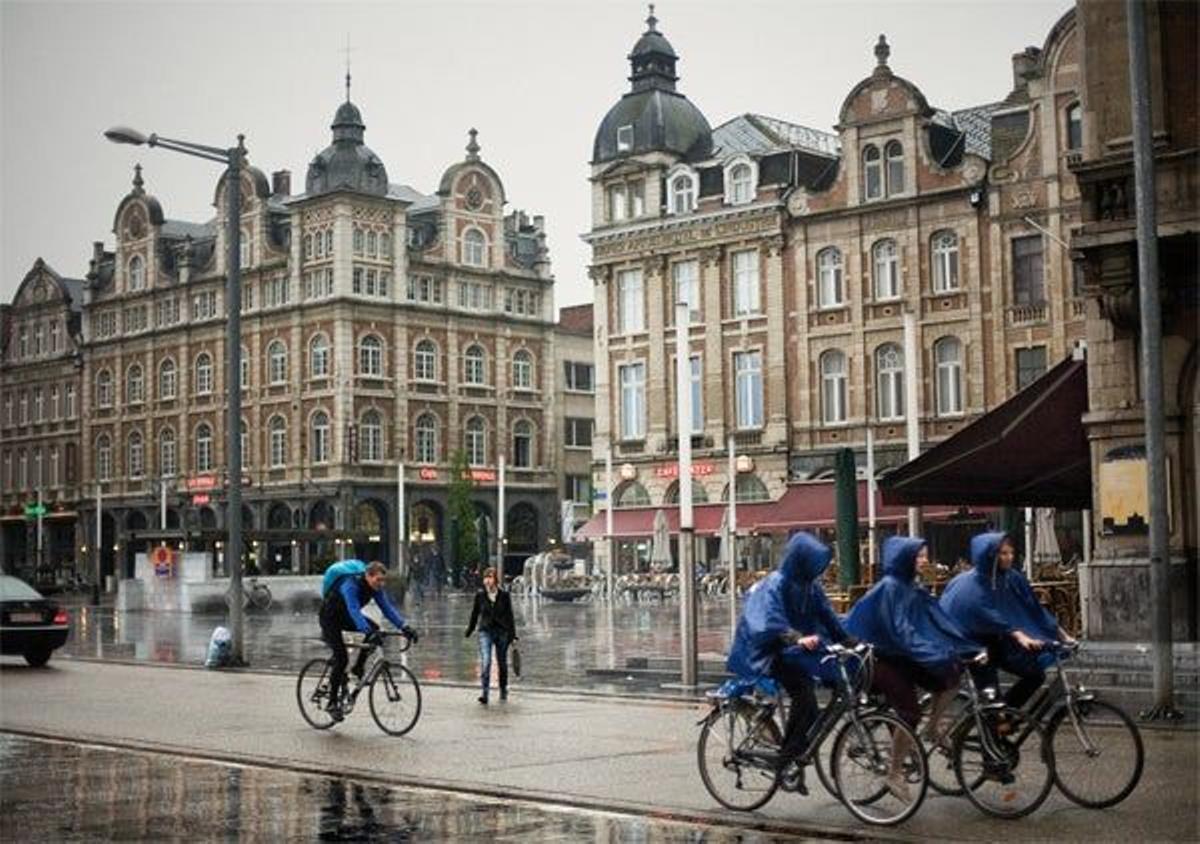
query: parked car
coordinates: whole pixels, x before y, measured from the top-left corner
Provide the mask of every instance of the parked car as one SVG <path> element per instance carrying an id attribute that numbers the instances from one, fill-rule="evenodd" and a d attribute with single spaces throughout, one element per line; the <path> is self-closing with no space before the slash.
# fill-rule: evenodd
<path id="1" fill-rule="evenodd" d="M 15 577 L 0 574 L 0 655 L 22 655 L 31 666 L 41 667 L 50 659 L 52 652 L 66 642 L 70 629 L 68 611 L 43 596 L 27 583 Z"/>

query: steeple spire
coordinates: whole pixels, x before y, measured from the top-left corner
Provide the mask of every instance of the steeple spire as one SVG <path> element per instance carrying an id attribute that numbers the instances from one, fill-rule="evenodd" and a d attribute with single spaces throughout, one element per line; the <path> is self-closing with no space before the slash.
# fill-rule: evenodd
<path id="1" fill-rule="evenodd" d="M 351 86 L 350 54 L 351 52 L 350 37 L 347 33 L 347 40 L 345 49 L 346 59 L 345 87 L 346 91 L 346 101 L 348 104 L 351 100 L 350 96 Z"/>
<path id="2" fill-rule="evenodd" d="M 139 162 L 134 167 L 135 173 L 134 178 L 132 183 L 135 195 L 144 193 L 144 182 L 142 176 L 142 167 Z"/>
<path id="3" fill-rule="evenodd" d="M 649 12 L 646 21 L 648 29 L 646 30 L 649 32 L 656 32 L 656 25 L 658 21 L 655 15 L 655 4 L 653 3 L 648 4 Z"/>
<path id="4" fill-rule="evenodd" d="M 467 160 L 474 161 L 479 159 L 479 152 L 481 148 L 477 141 L 477 137 L 478 133 L 476 129 L 472 127 L 469 131 L 469 142 L 466 148 L 467 154 Z"/>

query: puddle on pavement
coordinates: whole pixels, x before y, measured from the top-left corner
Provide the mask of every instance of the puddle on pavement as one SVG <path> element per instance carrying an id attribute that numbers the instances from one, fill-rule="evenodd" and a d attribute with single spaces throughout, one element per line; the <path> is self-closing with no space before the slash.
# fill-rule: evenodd
<path id="1" fill-rule="evenodd" d="M 118 840 L 159 841 L 173 839 L 368 841 L 755 842 L 790 839 L 625 816 L 468 798 L 440 792 L 409 790 L 263 768 L 238 766 L 0 734 L 0 841 L 76 842 Z"/>

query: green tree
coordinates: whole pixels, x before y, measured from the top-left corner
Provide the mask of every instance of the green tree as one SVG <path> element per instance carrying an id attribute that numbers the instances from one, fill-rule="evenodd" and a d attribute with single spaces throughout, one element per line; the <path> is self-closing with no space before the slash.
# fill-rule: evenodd
<path id="1" fill-rule="evenodd" d="M 450 565 L 454 583 L 460 584 L 465 570 L 478 564 L 481 560 L 476 525 L 476 509 L 472 499 L 473 481 L 470 476 L 468 462 L 464 451 L 460 449 L 455 452 L 452 459 L 451 474 L 448 496 L 448 505 L 451 527 L 453 558 Z"/>

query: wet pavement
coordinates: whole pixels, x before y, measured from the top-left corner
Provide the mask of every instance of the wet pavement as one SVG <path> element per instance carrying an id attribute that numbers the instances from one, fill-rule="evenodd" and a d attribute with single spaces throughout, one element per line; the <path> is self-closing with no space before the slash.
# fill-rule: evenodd
<path id="1" fill-rule="evenodd" d="M 523 665 L 521 684 L 531 687 L 576 689 L 612 693 L 684 695 L 663 683 L 673 680 L 671 671 L 624 670 L 629 662 L 650 659 L 652 665 L 679 657 L 679 603 L 565 603 L 514 596 L 513 601 Z M 72 634 L 62 653 L 77 657 L 202 665 L 213 628 L 226 623 L 224 616 L 160 612 L 124 612 L 81 605 L 72 607 Z M 431 598 L 405 606 L 403 612 L 422 635 L 418 648 L 421 680 L 475 683 L 478 674 L 477 642 L 463 638 L 473 599 L 471 594 L 448 593 L 440 599 Z M 266 612 L 248 611 L 245 617 L 245 654 L 252 668 L 294 671 L 310 658 L 327 652 L 320 640 L 315 614 L 273 610 Z M 729 607 L 726 599 L 705 599 L 698 604 L 698 649 L 704 665 L 719 671 L 729 642 Z"/>
<path id="2" fill-rule="evenodd" d="M 0 734 L 0 841 L 205 840 L 435 841 L 456 840 L 571 842 L 757 842 L 807 839 L 728 830 L 619 814 L 574 811 L 485 798 L 470 799 L 438 791 L 395 788 L 341 778 L 304 775 L 272 768 L 224 764 L 153 753 L 141 753 L 65 742 L 30 739 Z"/>

